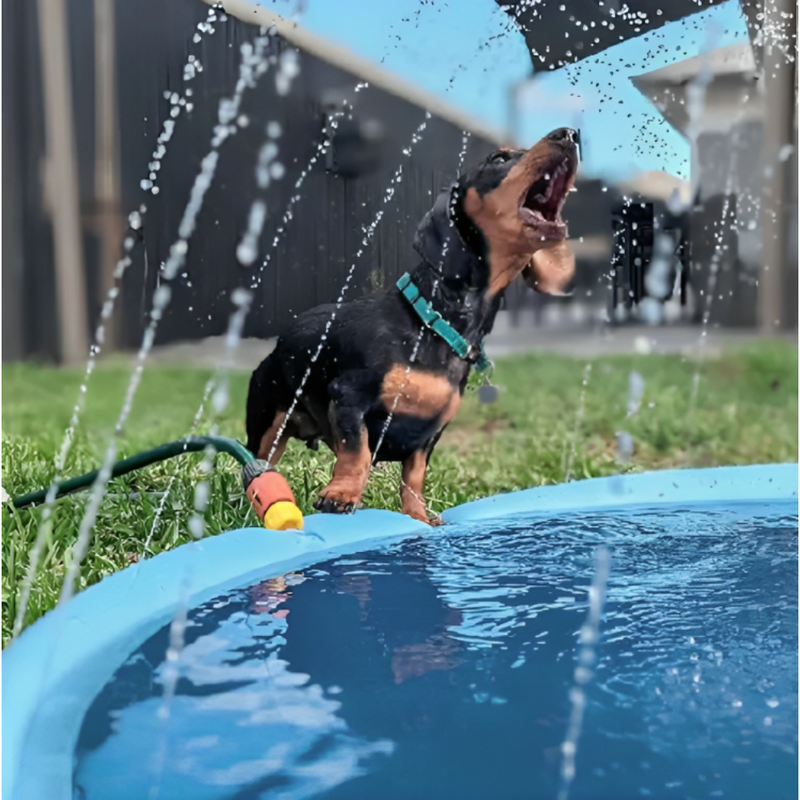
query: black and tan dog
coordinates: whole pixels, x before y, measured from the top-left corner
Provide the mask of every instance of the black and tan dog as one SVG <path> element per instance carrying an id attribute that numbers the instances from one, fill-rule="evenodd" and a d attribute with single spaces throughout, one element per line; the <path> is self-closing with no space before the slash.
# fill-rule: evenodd
<path id="1" fill-rule="evenodd" d="M 410 274 L 405 295 L 398 287 L 341 305 L 323 305 L 302 314 L 252 375 L 247 403 L 247 447 L 260 458 L 277 462 L 291 436 L 313 445 L 321 438 L 337 455 L 332 478 L 315 505 L 324 512 L 350 512 L 359 505 L 373 460 L 402 462 L 401 502 L 404 514 L 429 522 L 423 498 L 423 482 L 430 455 L 443 430 L 458 411 L 471 366 L 482 352 L 482 339 L 491 331 L 504 290 L 520 272 L 530 287 L 548 294 L 567 294 L 574 274 L 574 259 L 566 243 L 567 229 L 560 212 L 577 168 L 576 134 L 564 127 L 550 133 L 527 151 L 501 149 L 458 179 L 449 190 L 443 192 L 419 226 L 414 245 L 422 260 Z M 429 312 L 433 309 L 468 350 L 459 355 L 453 345 L 425 323 L 409 299 L 409 285 Z M 287 421 L 286 416 L 302 383 L 302 390 Z M 309 361 L 322 342 L 323 347 L 315 364 Z"/>

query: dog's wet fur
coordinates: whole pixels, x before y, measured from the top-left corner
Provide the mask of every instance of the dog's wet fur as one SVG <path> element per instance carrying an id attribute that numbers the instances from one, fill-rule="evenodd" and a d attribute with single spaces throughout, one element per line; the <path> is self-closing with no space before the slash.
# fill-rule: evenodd
<path id="1" fill-rule="evenodd" d="M 389 413 L 393 415 L 375 460 L 402 462 L 401 500 L 403 513 L 426 522 L 430 520 L 423 497 L 423 481 L 432 450 L 446 426 L 457 413 L 472 363 L 459 357 L 440 336 L 425 328 L 412 362 L 423 323 L 396 286 L 340 306 L 322 305 L 300 315 L 252 375 L 247 402 L 247 449 L 276 465 L 290 436 L 314 446 L 323 440 L 337 456 L 332 479 L 314 506 L 324 512 L 349 513 L 359 505 L 378 443 Z M 574 274 L 574 259 L 566 243 L 567 229 L 560 212 L 577 170 L 576 133 L 564 127 L 550 133 L 527 151 L 506 148 L 496 151 L 442 192 L 417 229 L 414 246 L 422 261 L 409 273 L 421 294 L 476 351 L 485 336 L 491 331 L 504 290 L 519 273 L 538 292 L 568 295 Z M 310 365 L 310 372 L 289 421 L 285 416 Z M 316 363 L 310 364 L 311 355 L 325 341 Z"/>

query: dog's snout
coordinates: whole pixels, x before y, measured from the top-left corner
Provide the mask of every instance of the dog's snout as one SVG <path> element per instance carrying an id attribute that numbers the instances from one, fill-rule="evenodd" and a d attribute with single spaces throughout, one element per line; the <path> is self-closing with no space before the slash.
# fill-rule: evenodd
<path id="1" fill-rule="evenodd" d="M 550 141 L 565 145 L 573 145 L 577 144 L 578 137 L 577 133 L 574 129 L 563 127 L 565 128 L 558 128 L 547 134 L 545 138 Z"/>
<path id="2" fill-rule="evenodd" d="M 574 275 L 569 278 L 569 280 L 561 287 L 560 292 L 561 296 L 570 296 L 574 295 L 575 290 L 576 286 L 576 280 Z"/>

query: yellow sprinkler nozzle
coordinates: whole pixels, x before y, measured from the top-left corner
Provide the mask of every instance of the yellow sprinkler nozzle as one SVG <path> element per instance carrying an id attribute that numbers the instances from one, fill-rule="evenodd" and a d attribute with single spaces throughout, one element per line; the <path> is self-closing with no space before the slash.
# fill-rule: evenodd
<path id="1" fill-rule="evenodd" d="M 278 501 L 269 507 L 264 517 L 263 524 L 265 528 L 273 530 L 303 530 L 303 516 L 301 511 L 294 503 L 287 501 Z"/>
<path id="2" fill-rule="evenodd" d="M 266 528 L 273 530 L 303 530 L 303 515 L 296 503 L 294 496 L 285 478 L 263 461 L 258 460 L 250 462 L 243 467 L 243 482 L 246 494 L 251 503 L 256 514 Z"/>

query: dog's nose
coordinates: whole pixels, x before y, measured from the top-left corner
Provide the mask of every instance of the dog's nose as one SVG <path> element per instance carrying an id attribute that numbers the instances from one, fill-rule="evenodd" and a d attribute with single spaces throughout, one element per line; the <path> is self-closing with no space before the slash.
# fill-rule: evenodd
<path id="1" fill-rule="evenodd" d="M 578 138 L 577 132 L 573 129 L 565 127 L 556 129 L 545 136 L 547 140 L 566 145 L 571 144 L 577 144 Z"/>

